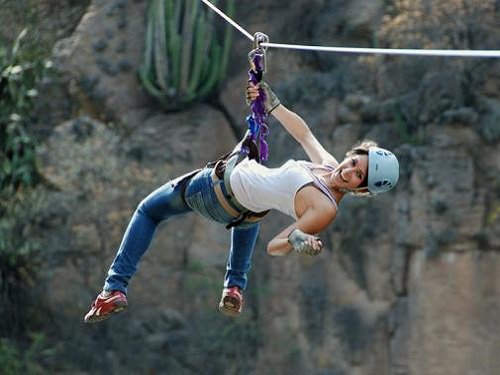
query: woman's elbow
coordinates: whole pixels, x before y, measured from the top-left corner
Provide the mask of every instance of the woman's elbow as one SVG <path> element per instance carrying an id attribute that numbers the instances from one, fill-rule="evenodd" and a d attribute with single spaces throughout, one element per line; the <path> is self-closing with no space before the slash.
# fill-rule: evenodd
<path id="1" fill-rule="evenodd" d="M 274 256 L 276 255 L 275 250 L 272 246 L 271 243 L 268 243 L 266 250 L 268 255 Z"/>
<path id="2" fill-rule="evenodd" d="M 268 255 L 275 256 L 281 256 L 285 255 L 290 251 L 287 249 L 281 249 L 275 246 L 274 247 L 272 243 L 269 243 L 266 248 Z"/>

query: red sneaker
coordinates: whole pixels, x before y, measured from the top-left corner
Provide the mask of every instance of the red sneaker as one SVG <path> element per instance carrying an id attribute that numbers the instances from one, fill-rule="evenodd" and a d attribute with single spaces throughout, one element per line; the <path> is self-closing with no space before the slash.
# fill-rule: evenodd
<path id="1" fill-rule="evenodd" d="M 236 286 L 232 286 L 234 287 L 224 288 L 219 306 L 219 311 L 226 315 L 231 317 L 235 317 L 239 316 L 242 310 L 243 304 L 243 298 L 241 289 Z"/>
<path id="2" fill-rule="evenodd" d="M 117 313 L 124 311 L 128 305 L 126 297 L 124 293 L 120 291 L 113 291 L 113 292 L 104 294 L 104 292 L 98 295 L 96 299 L 92 304 L 90 311 L 85 315 L 84 322 L 89 323 L 97 322 L 108 319 L 108 318 Z"/>

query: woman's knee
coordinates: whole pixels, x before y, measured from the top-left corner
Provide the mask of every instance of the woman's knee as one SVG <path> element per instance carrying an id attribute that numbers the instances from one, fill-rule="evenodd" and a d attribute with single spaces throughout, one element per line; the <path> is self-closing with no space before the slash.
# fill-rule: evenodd
<path id="1" fill-rule="evenodd" d="M 139 204 L 136 209 L 136 213 L 140 215 L 148 218 L 156 222 L 159 222 L 163 220 L 162 218 L 158 216 L 158 211 L 155 207 L 152 201 L 149 197 L 145 197 Z"/>
<path id="2" fill-rule="evenodd" d="M 158 189 L 140 202 L 137 208 L 137 212 L 159 223 L 160 222 L 166 220 L 171 217 L 182 214 L 189 211 L 189 209 L 183 200 L 179 191 L 173 189 L 173 186 L 167 186 L 167 188 Z"/>

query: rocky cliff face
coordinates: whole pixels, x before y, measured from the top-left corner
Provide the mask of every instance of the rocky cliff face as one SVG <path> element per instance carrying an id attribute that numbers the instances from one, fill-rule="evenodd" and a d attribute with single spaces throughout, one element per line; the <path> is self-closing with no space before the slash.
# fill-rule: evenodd
<path id="1" fill-rule="evenodd" d="M 243 126 L 247 110 L 243 97 L 249 41 L 236 35 L 229 75 L 219 98 L 227 113 L 203 103 L 176 114 L 163 113 L 143 92 L 135 76 L 142 55 L 146 1 L 93 0 L 71 36 L 59 41 L 54 49 L 54 59 L 65 78 L 73 110 L 46 141 L 39 155 L 44 175 L 57 189 L 49 194 L 51 213 L 45 234 L 47 247 L 51 249 L 44 278 L 47 297 L 57 322 L 51 332 L 66 343 L 65 358 L 70 369 L 103 368 L 110 373 L 147 373 L 364 374 L 495 374 L 500 366 L 498 320 L 500 313 L 500 244 L 499 61 L 478 62 L 479 79 L 466 60 L 454 63 L 392 58 L 323 55 L 283 50 L 270 50 L 268 79 L 283 101 L 303 116 L 320 140 L 339 158 L 357 140 L 368 137 L 395 151 L 401 159 L 401 181 L 393 193 L 367 200 L 349 198 L 342 202 L 337 222 L 323 234 L 327 247 L 319 258 L 271 258 L 265 254 L 265 243 L 290 221 L 276 212 L 264 221 L 254 257 L 244 315 L 234 323 L 214 312 L 223 280 L 229 233 L 222 227 L 191 215 L 162 225 L 129 290 L 130 311 L 110 322 L 86 328 L 79 322 L 100 286 L 133 210 L 145 194 L 159 184 L 230 150 L 235 141 L 231 121 Z M 346 43 L 367 45 L 383 26 L 382 15 L 390 13 L 382 1 L 316 1 L 238 2 L 236 18 L 249 30 L 266 32 L 276 42 L 336 45 Z M 274 121 L 270 133 L 271 164 L 303 156 L 301 150 Z M 458 72 L 454 79 L 470 79 L 464 89 L 443 73 Z M 474 92 L 475 101 L 463 99 Z"/>

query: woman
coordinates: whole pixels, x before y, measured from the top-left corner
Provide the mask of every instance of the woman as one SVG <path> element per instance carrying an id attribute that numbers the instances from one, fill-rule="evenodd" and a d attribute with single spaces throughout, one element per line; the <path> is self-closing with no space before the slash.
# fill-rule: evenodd
<path id="1" fill-rule="evenodd" d="M 278 168 L 268 168 L 249 158 L 237 153 L 167 183 L 153 192 L 140 203 L 129 224 L 115 259 L 110 267 L 103 289 L 84 318 L 85 322 L 101 321 L 127 308 L 126 294 L 129 281 L 136 271 L 139 261 L 148 248 L 159 223 L 173 216 L 193 211 L 215 221 L 227 224 L 231 229 L 231 245 L 226 270 L 223 293 L 218 310 L 229 316 L 237 316 L 242 312 L 243 300 L 242 293 L 247 287 L 247 274 L 259 230 L 259 222 L 269 210 L 275 209 L 294 218 L 295 222 L 286 228 L 268 243 L 267 252 L 271 255 L 284 255 L 294 250 L 302 254 L 316 255 L 321 252 L 323 244 L 316 234 L 326 229 L 336 216 L 339 202 L 347 194 L 372 195 L 387 191 L 394 187 L 399 177 L 399 166 L 396 157 L 389 151 L 377 147 L 374 142 L 366 141 L 351 149 L 341 164 L 320 144 L 302 118 L 282 105 L 274 92 L 263 81 L 259 86 L 249 85 L 247 89 L 247 99 L 250 103 L 263 94 L 267 114 L 273 115 L 281 124 L 302 146 L 311 161 L 290 160 Z"/>

